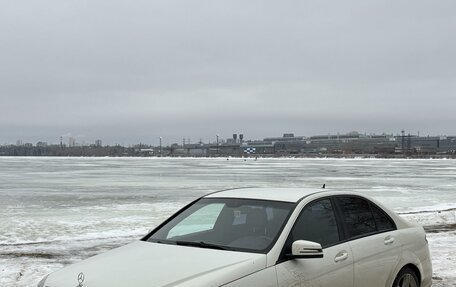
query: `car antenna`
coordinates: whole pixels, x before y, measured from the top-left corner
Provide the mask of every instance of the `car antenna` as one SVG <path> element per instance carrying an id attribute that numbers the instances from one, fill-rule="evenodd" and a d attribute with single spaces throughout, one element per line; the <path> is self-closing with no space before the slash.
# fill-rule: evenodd
<path id="1" fill-rule="evenodd" d="M 325 184 L 323 184 L 322 189 L 325 189 Z"/>

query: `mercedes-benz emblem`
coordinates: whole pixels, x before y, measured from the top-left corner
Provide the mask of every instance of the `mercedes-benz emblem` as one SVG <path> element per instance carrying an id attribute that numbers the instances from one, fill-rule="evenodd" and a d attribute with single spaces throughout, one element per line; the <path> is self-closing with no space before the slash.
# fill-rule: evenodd
<path id="1" fill-rule="evenodd" d="M 83 283 L 84 281 L 84 275 L 82 272 L 78 274 L 78 283 L 79 283 L 77 287 L 84 287 Z"/>

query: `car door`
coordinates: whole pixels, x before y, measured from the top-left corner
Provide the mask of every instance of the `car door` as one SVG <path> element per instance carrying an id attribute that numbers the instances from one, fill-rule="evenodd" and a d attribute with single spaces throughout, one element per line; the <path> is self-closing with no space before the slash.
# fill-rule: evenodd
<path id="1" fill-rule="evenodd" d="M 361 197 L 349 196 L 337 197 L 337 203 L 340 209 L 346 231 L 354 258 L 354 287 L 384 287 L 399 261 L 401 253 L 401 247 L 396 236 L 397 232 L 394 222 L 381 209 L 371 202 Z"/>
<path id="2" fill-rule="evenodd" d="M 345 287 L 353 287 L 353 257 L 350 244 L 341 242 L 342 237 L 339 223 L 336 219 L 334 206 L 331 198 L 325 198 L 309 203 L 304 207 L 293 228 L 284 247 L 283 255 L 276 266 L 278 282 L 279 287 L 297 286 L 316 287 L 332 286 Z M 316 242 L 321 244 L 323 249 L 323 258 L 287 259 L 286 253 L 290 253 L 291 245 L 295 240 L 306 240 Z"/>

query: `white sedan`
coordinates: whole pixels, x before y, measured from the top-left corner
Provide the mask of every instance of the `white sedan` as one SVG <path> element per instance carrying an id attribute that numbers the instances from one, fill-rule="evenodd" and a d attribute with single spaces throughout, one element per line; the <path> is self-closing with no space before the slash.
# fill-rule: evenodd
<path id="1" fill-rule="evenodd" d="M 50 274 L 39 283 L 38 287 L 90 287 L 221 286 L 256 286 L 273 287 L 296 286 L 379 287 L 430 287 L 432 270 L 427 240 L 422 227 L 406 221 L 374 200 L 358 193 L 323 190 L 264 188 L 244 188 L 215 192 L 198 199 L 186 206 L 160 225 L 141 240 L 93 257 Z"/>

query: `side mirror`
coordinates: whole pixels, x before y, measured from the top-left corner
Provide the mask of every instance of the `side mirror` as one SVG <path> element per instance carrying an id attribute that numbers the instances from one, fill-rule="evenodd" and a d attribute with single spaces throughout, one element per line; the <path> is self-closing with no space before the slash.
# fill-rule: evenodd
<path id="1" fill-rule="evenodd" d="M 293 258 L 323 258 L 323 252 L 321 244 L 315 242 L 303 240 L 298 240 L 292 243 L 292 253 L 290 257 Z"/>

